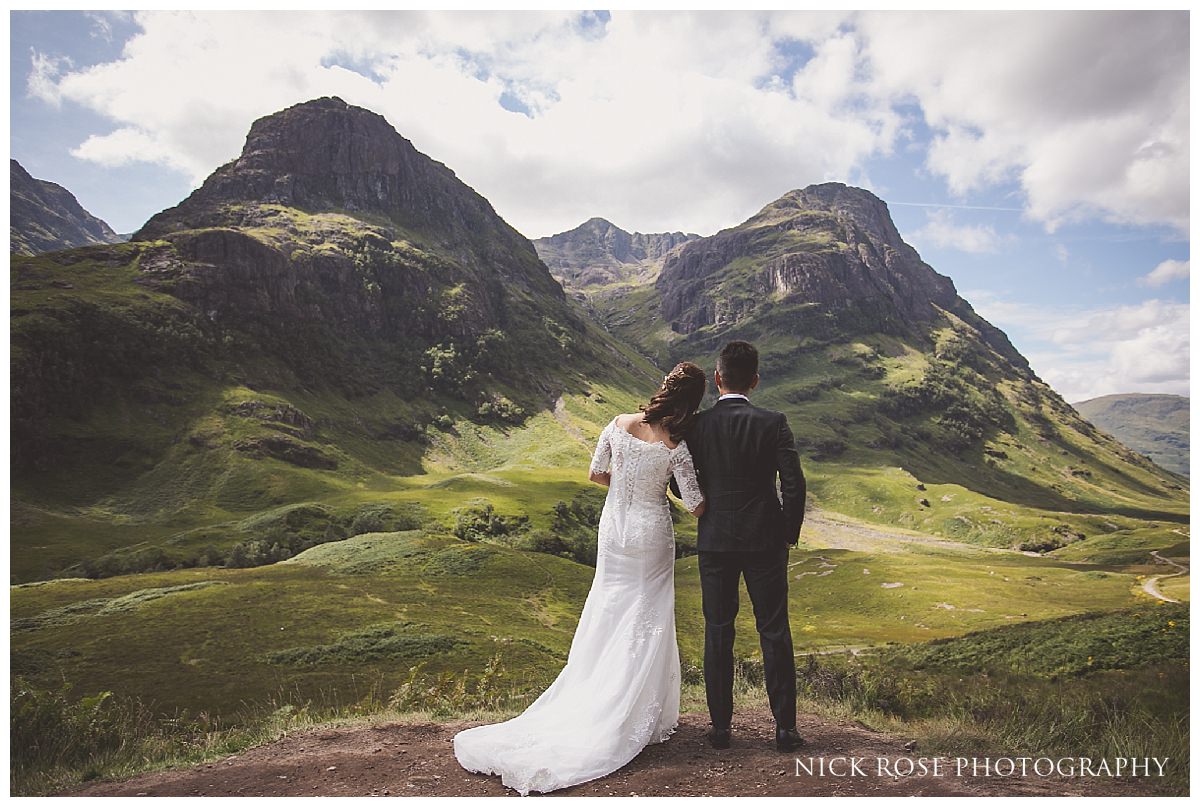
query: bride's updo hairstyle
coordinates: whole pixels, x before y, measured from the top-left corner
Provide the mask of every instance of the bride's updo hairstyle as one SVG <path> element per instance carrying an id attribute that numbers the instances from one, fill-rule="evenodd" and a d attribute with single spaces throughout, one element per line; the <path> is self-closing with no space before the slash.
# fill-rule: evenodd
<path id="1" fill-rule="evenodd" d="M 688 362 L 680 362 L 664 378 L 661 386 L 647 404 L 642 405 L 640 409 L 644 414 L 644 422 L 648 424 L 661 423 L 676 443 L 683 439 L 705 394 L 706 386 L 706 374 L 698 365 Z"/>

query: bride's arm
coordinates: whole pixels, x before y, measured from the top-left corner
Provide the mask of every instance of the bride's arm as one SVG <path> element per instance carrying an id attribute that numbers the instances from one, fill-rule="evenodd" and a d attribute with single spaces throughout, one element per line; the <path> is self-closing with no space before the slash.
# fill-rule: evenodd
<path id="1" fill-rule="evenodd" d="M 616 418 L 605 427 L 600 436 L 589 469 L 589 480 L 595 483 L 608 486 L 611 480 L 611 451 L 610 438 Z"/>
<path id="2" fill-rule="evenodd" d="M 685 507 L 695 516 L 702 516 L 706 509 L 706 501 L 703 495 L 691 455 L 685 443 L 681 443 L 673 453 L 672 458 L 672 471 Z"/>

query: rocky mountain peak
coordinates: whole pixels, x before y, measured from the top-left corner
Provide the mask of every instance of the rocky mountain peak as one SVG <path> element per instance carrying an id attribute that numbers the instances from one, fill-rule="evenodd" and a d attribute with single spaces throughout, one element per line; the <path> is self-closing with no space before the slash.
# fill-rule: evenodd
<path id="1" fill-rule="evenodd" d="M 948 311 L 976 326 L 992 346 L 1020 369 L 1028 366 L 1003 333 L 981 319 L 958 294 L 951 279 L 933 270 L 899 234 L 883 201 L 868 191 L 839 183 L 823 183 L 788 192 L 742 224 L 686 244 L 666 258 L 655 285 L 662 296 L 662 314 L 675 332 L 686 335 L 707 327 L 730 328 L 755 318 L 811 317 L 805 307 L 814 305 L 846 331 L 876 331 L 899 334 L 924 333 Z"/>
<path id="2" fill-rule="evenodd" d="M 864 189 L 835 182 L 827 182 L 792 190 L 768 205 L 747 223 L 765 220 L 783 220 L 806 214 L 825 213 L 843 224 L 852 224 L 859 230 L 877 243 L 900 248 L 904 243 L 892 220 L 886 203 L 874 194 Z"/>
<path id="3" fill-rule="evenodd" d="M 443 243 L 493 237 L 501 228 L 505 238 L 522 237 L 502 222 L 488 202 L 460 181 L 450 169 L 418 151 L 379 114 L 331 95 L 299 103 L 253 121 L 240 156 L 215 170 L 195 192 L 178 205 L 155 215 L 133 237 L 135 241 L 155 238 L 176 230 L 210 226 L 239 226 L 251 224 L 245 205 L 277 204 L 309 212 L 333 211 L 386 219 L 401 227 L 442 236 Z"/>

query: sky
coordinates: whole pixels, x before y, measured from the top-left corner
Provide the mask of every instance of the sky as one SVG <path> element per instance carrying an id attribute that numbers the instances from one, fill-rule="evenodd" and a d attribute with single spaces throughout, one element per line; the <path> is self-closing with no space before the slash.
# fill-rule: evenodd
<path id="1" fill-rule="evenodd" d="M 118 232 L 132 232 L 155 213 L 180 201 L 219 165 L 238 156 L 252 120 L 327 94 L 379 112 L 421 151 L 446 164 L 530 239 L 563 231 L 597 215 L 631 231 L 712 233 L 743 221 L 788 190 L 832 180 L 869 189 L 887 202 L 901 235 L 987 319 L 1005 331 L 1039 376 L 1071 403 L 1110 393 L 1189 393 L 1190 268 L 1189 21 L 1187 12 L 779 12 L 13 11 L 10 17 L 10 152 L 33 176 L 59 183 Z"/>

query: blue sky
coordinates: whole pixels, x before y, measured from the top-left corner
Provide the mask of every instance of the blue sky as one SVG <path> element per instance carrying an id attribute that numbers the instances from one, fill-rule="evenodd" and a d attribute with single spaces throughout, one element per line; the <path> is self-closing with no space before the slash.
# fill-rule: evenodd
<path id="1" fill-rule="evenodd" d="M 1189 49 L 1186 13 L 869 14 L 788 12 L 720 13 L 118 12 L 11 12 L 11 152 L 34 176 L 61 183 L 119 232 L 131 232 L 157 211 L 177 203 L 223 162 L 237 155 L 252 120 L 308 98 L 333 94 L 381 113 L 422 151 L 446 163 L 530 238 L 558 232 L 598 214 L 629 230 L 712 232 L 738 223 L 787 190 L 827 180 L 867 187 L 888 202 L 900 233 L 984 316 L 1006 332 L 1039 374 L 1070 402 L 1116 392 L 1189 393 Z"/>

